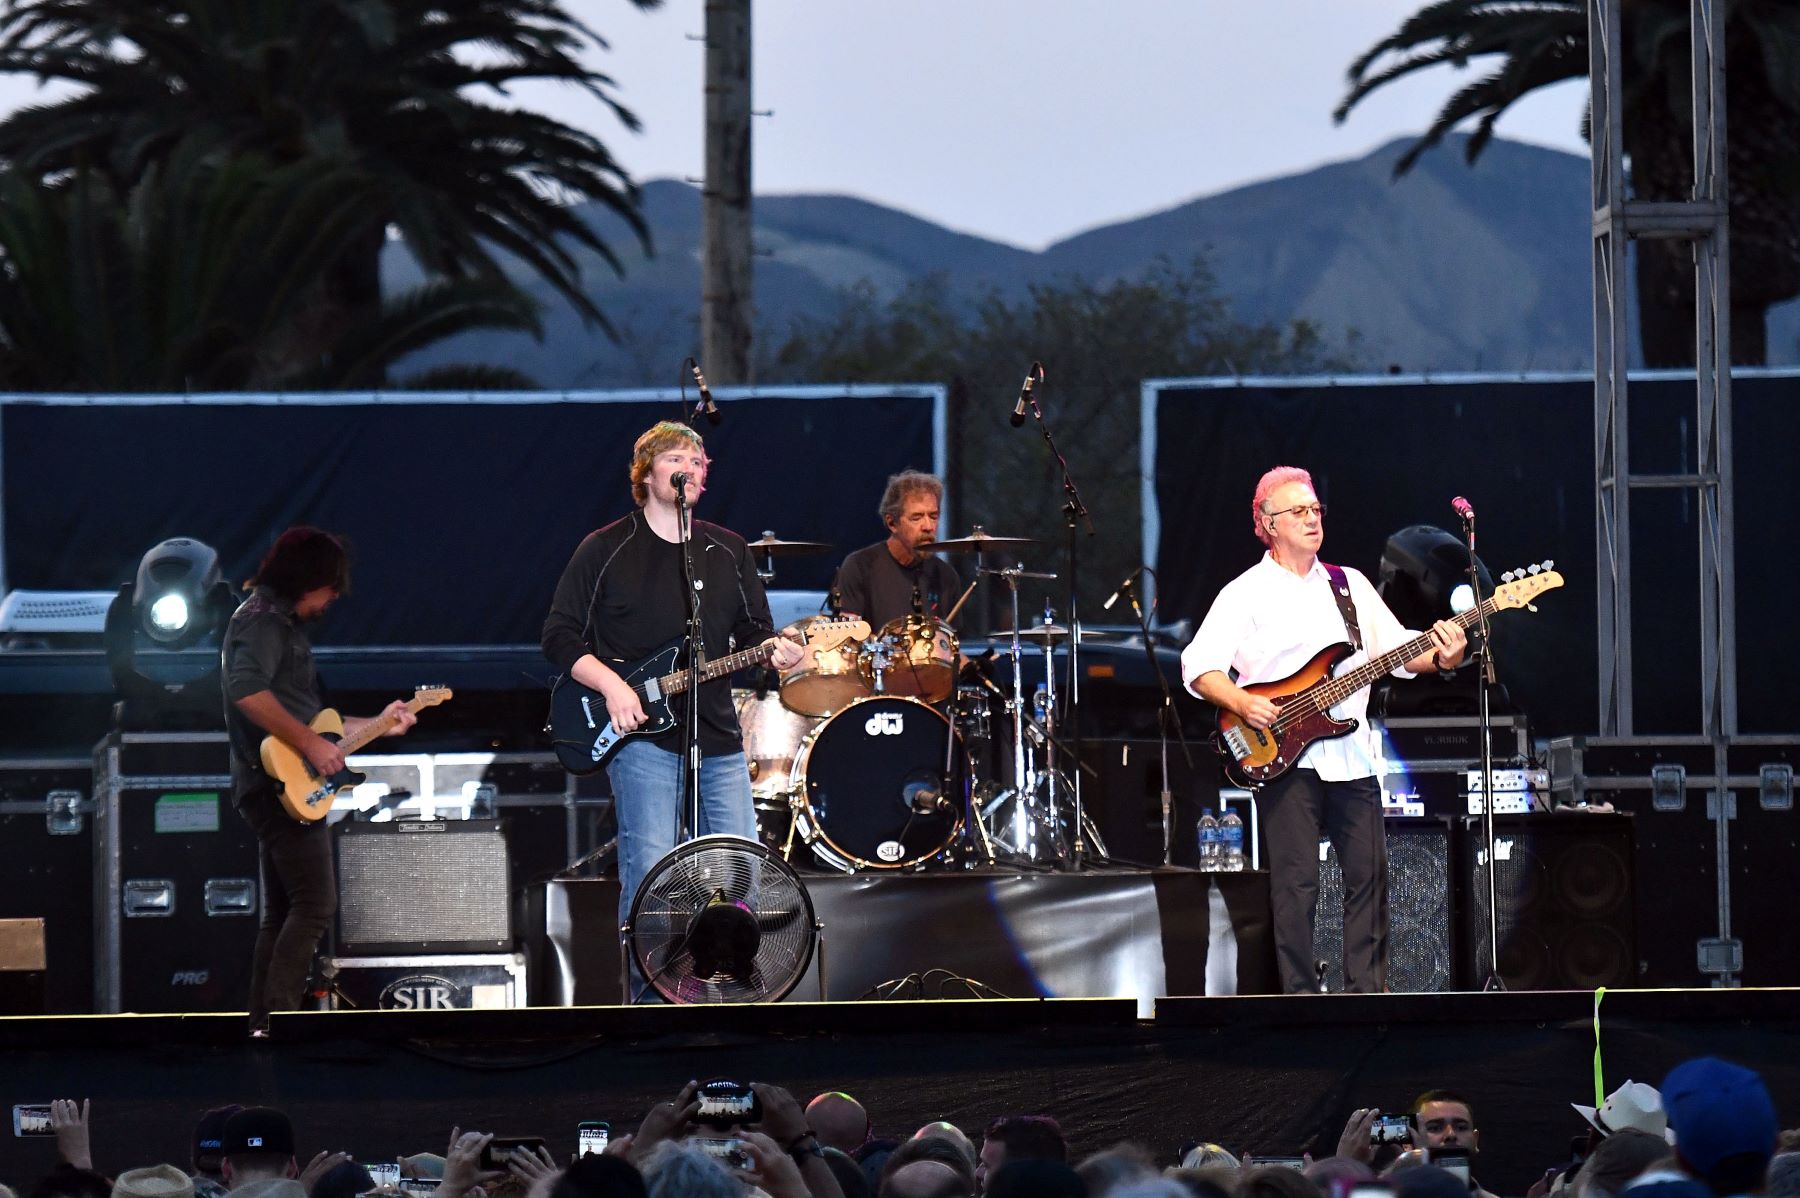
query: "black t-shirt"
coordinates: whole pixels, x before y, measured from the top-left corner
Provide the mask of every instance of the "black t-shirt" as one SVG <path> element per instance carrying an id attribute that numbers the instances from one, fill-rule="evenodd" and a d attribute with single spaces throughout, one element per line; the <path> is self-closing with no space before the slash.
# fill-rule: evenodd
<path id="1" fill-rule="evenodd" d="M 282 707 L 302 723 L 309 723 L 323 707 L 310 643 L 301 629 L 291 605 L 261 586 L 231 616 L 222 643 L 222 667 L 226 720 L 230 742 L 233 802 L 240 804 L 246 795 L 274 784 L 260 765 L 260 746 L 265 733 L 238 710 L 235 701 L 266 690 L 273 694 Z"/>
<path id="2" fill-rule="evenodd" d="M 913 612 L 915 590 L 918 594 L 922 613 L 942 619 L 960 596 L 960 582 L 955 570 L 939 556 L 925 553 L 912 566 L 901 566 L 883 541 L 849 554 L 837 573 L 842 610 L 857 614 L 877 632 L 884 624 Z"/>
<path id="3" fill-rule="evenodd" d="M 686 634 L 687 618 L 680 544 L 661 539 L 638 511 L 587 536 L 576 549 L 560 578 L 541 636 L 545 656 L 565 674 L 588 652 L 622 672 Z M 768 602 L 752 556 L 741 537 L 715 524 L 694 520 L 693 543 L 706 658 L 712 661 L 761 642 L 773 631 Z M 699 742 L 704 756 L 740 752 L 743 747 L 727 676 L 701 684 Z M 671 711 L 679 720 L 685 713 L 685 695 L 671 698 Z M 663 746 L 679 751 L 679 742 Z"/>

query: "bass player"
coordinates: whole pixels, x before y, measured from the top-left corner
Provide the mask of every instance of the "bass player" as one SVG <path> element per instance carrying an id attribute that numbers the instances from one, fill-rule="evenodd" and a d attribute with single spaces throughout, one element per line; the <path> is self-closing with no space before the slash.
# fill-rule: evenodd
<path id="1" fill-rule="evenodd" d="M 279 536 L 248 583 L 253 593 L 230 618 L 222 643 L 222 666 L 234 802 L 258 840 L 262 920 L 254 950 L 249 1007 L 252 1036 L 266 1036 L 270 1011 L 300 1008 L 316 947 L 336 911 L 337 898 L 330 837 L 325 819 L 310 823 L 291 818 L 279 800 L 276 781 L 263 770 L 260 745 L 264 731 L 290 745 L 324 778 L 344 770 L 344 757 L 336 744 L 308 726 L 323 708 L 310 645 L 301 625 L 320 617 L 349 587 L 349 556 L 342 539 L 330 533 L 305 526 L 290 528 Z M 417 722 L 404 700 L 395 700 L 377 717 L 344 720 L 347 735 L 377 720 L 391 720 L 389 735 L 399 735 Z"/>
<path id="2" fill-rule="evenodd" d="M 1360 644 L 1338 673 L 1412 639 L 1361 572 L 1320 562 L 1325 510 L 1305 469 L 1279 465 L 1261 476 L 1252 498 L 1253 531 L 1268 549 L 1260 561 L 1223 587 L 1182 656 L 1182 677 L 1189 690 L 1262 731 L 1274 724 L 1280 708 L 1269 698 L 1243 689 L 1252 684 L 1286 678 L 1333 641 Z M 1387 869 L 1376 734 L 1367 725 L 1368 690 L 1361 688 L 1330 710 L 1334 717 L 1360 721 L 1357 732 L 1311 744 L 1293 768 L 1258 791 L 1256 801 L 1270 861 L 1272 918 L 1283 992 L 1304 993 L 1317 989 L 1311 936 L 1318 889 L 1318 840 L 1329 836 L 1343 872 L 1345 984 L 1350 992 L 1381 992 L 1385 987 L 1387 928 Z M 1463 659 L 1467 638 L 1458 624 L 1439 620 L 1429 633 L 1431 648 L 1394 671 L 1397 676 L 1455 668 Z"/>
<path id="3" fill-rule="evenodd" d="M 687 632 L 688 616 L 682 561 L 682 487 L 688 512 L 704 491 L 709 462 L 700 435 L 685 424 L 664 421 L 637 438 L 629 466 L 630 487 L 638 510 L 588 535 L 575 550 L 558 583 L 542 633 L 542 651 L 558 669 L 602 696 L 614 730 L 628 734 L 647 722 L 642 698 L 605 659 L 629 662 L 648 657 Z M 675 847 L 684 767 L 681 741 L 673 734 L 659 740 L 641 737 L 622 744 L 605 767 L 615 796 L 621 885 L 619 916 L 623 924 L 640 884 L 658 859 Z M 804 651 L 798 643 L 772 636 L 769 605 L 751 553 L 738 534 L 688 516 L 706 659 L 715 660 L 759 643 L 771 646 L 770 664 L 781 670 L 798 663 Z M 750 777 L 727 676 L 699 686 L 700 808 L 698 835 L 729 834 L 754 840 L 756 829 Z M 676 696 L 678 717 L 690 696 Z"/>

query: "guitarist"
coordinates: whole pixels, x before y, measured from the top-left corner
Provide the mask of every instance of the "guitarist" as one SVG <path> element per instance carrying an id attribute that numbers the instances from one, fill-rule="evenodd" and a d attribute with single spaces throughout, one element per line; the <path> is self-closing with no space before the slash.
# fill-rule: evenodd
<path id="1" fill-rule="evenodd" d="M 344 757 L 334 744 L 307 726 L 323 707 L 309 642 L 301 625 L 321 616 L 349 587 L 349 556 L 340 538 L 315 528 L 295 526 L 280 534 L 247 584 L 253 593 L 232 615 L 223 639 L 222 660 L 234 803 L 258 838 L 262 917 L 253 962 L 249 1007 L 253 1036 L 265 1034 L 270 1011 L 300 1008 L 315 949 L 336 910 L 337 896 L 327 822 L 303 823 L 287 815 L 277 794 L 278 783 L 263 771 L 259 750 L 264 733 L 275 735 L 300 753 L 322 777 L 344 769 Z M 417 722 L 403 700 L 397 700 L 382 713 L 396 721 L 389 735 L 399 735 Z M 346 733 L 359 730 L 368 719 L 346 718 Z"/>
<path id="2" fill-rule="evenodd" d="M 603 696 L 614 730 L 628 733 L 647 721 L 640 696 L 605 659 L 637 662 L 686 634 L 688 617 L 682 562 L 681 522 L 674 477 L 682 473 L 689 511 L 704 491 L 708 464 L 701 437 L 687 425 L 664 421 L 637 438 L 629 468 L 631 491 L 639 510 L 588 535 L 576 549 L 558 582 L 542 634 L 543 653 L 557 668 Z M 615 796 L 621 881 L 620 918 L 623 924 L 640 884 L 656 861 L 675 847 L 684 765 L 679 731 L 665 737 L 632 739 L 621 745 L 605 767 Z M 773 637 L 769 605 L 752 556 L 742 537 L 717 525 L 691 519 L 694 567 L 699 589 L 705 656 L 711 661 L 770 640 L 776 642 L 771 662 L 778 670 L 797 664 L 804 652 L 798 643 Z M 699 835 L 730 834 L 754 840 L 756 829 L 750 777 L 727 676 L 700 685 L 698 741 L 702 755 Z M 671 709 L 680 728 L 689 696 L 677 695 Z"/>
<path id="3" fill-rule="evenodd" d="M 1366 688 L 1331 709 L 1334 717 L 1362 721 L 1357 733 L 1313 743 L 1293 768 L 1257 793 L 1258 811 L 1270 860 L 1272 917 L 1283 991 L 1298 994 L 1317 990 L 1311 937 L 1318 889 L 1318 839 L 1327 835 L 1337 852 L 1344 883 L 1344 977 L 1351 992 L 1381 992 L 1385 986 L 1387 868 L 1376 737 L 1368 725 Z M 1182 658 L 1182 679 L 1192 692 L 1260 729 L 1270 728 L 1280 710 L 1272 700 L 1246 691 L 1244 685 L 1285 679 L 1332 642 L 1355 640 L 1328 567 L 1319 561 L 1325 511 L 1304 468 L 1279 466 L 1262 475 L 1253 495 L 1253 532 L 1268 548 L 1262 560 L 1222 588 Z M 1403 628 L 1361 572 L 1342 568 L 1362 649 L 1337 668 L 1339 673 L 1418 635 Z M 1433 648 L 1394 672 L 1399 676 L 1457 667 L 1466 651 L 1465 632 L 1453 622 L 1439 621 L 1430 632 Z"/>

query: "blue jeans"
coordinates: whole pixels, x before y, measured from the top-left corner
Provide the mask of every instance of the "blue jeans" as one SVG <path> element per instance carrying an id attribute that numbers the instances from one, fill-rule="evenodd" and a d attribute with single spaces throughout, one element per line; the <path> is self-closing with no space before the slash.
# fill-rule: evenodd
<path id="1" fill-rule="evenodd" d="M 618 916 L 623 926 L 638 890 L 655 863 L 675 847 L 682 788 L 684 757 L 648 740 L 638 739 L 621 746 L 606 769 L 615 796 L 621 888 Z M 742 752 L 723 755 L 703 757 L 700 775 L 701 803 L 696 836 L 727 834 L 755 840 L 756 822 L 747 761 Z"/>

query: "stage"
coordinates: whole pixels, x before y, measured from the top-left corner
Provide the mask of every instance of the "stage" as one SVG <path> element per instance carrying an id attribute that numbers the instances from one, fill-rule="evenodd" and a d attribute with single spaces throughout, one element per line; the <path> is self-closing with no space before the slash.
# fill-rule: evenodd
<path id="1" fill-rule="evenodd" d="M 781 1004 L 747 1007 L 593 1007 L 488 1011 L 306 1013 L 275 1016 L 271 1041 L 250 1042 L 242 1015 L 0 1018 L 0 1043 L 13 1102 L 91 1097 L 96 1163 L 104 1171 L 152 1160 L 186 1161 L 193 1117 L 204 1107 L 230 1101 L 278 1104 L 294 1117 L 303 1158 L 322 1148 L 349 1150 L 361 1159 L 442 1147 L 452 1126 L 546 1136 L 557 1152 L 572 1151 L 578 1120 L 607 1119 L 619 1133 L 690 1078 L 729 1076 L 781 1083 L 804 1098 L 828 1088 L 851 1091 L 871 1109 L 879 1133 L 905 1133 L 931 1119 L 948 1118 L 973 1133 L 999 1113 L 1048 1112 L 1060 1119 L 1078 1155 L 1134 1139 L 1167 1164 L 1184 1141 L 1203 1136 L 1242 1151 L 1330 1153 L 1349 1111 L 1369 1104 L 1397 1110 L 1426 1087 L 1455 1087 L 1471 1096 L 1484 1150 L 1477 1174 L 1497 1194 L 1521 1194 L 1582 1127 L 1569 1102 L 1593 1102 L 1596 995 L 1584 992 L 1160 999 L 1147 1020 L 1130 999 Z M 1598 1006 L 1606 1084 L 1659 1079 L 1682 1058 L 1712 1052 L 1762 1069 L 1780 1111 L 1800 1109 L 1800 993 L 1794 990 L 1609 991 Z M 51 1141 L 0 1138 L 0 1176 L 29 1181 L 51 1164 Z"/>

